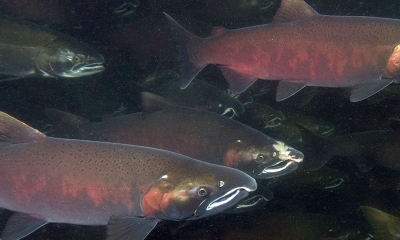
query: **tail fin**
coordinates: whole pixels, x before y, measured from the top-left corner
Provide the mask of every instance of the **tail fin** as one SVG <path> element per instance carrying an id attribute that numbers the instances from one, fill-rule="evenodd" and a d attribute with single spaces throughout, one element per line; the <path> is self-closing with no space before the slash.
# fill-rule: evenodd
<path id="1" fill-rule="evenodd" d="M 195 41 L 200 41 L 200 38 L 192 34 L 186 30 L 181 26 L 171 17 L 168 14 L 164 13 L 168 21 L 171 31 L 172 36 L 176 44 L 179 55 L 180 68 L 181 88 L 182 89 L 186 88 L 191 82 L 194 78 L 205 66 L 197 66 L 190 58 L 188 45 L 195 45 Z"/>
<path id="2" fill-rule="evenodd" d="M 365 206 L 360 207 L 374 231 L 374 237 L 378 240 L 389 240 L 394 239 L 392 240 L 398 239 L 399 234 L 397 226 L 399 225 L 400 219 L 391 215 L 387 213 L 371 207 Z"/>
<path id="3" fill-rule="evenodd" d="M 300 150 L 304 153 L 305 158 L 303 162 L 303 166 L 307 169 L 312 170 L 317 170 L 324 166 L 328 162 L 332 156 L 328 154 L 326 149 L 329 143 L 329 139 L 320 136 L 304 128 L 299 125 L 303 136 L 303 149 Z"/>
<path id="4" fill-rule="evenodd" d="M 81 130 L 85 124 L 89 124 L 89 121 L 83 118 L 70 113 L 55 109 L 49 108 L 45 110 L 47 116 L 51 123 L 57 137 L 80 139 L 81 137 Z"/>

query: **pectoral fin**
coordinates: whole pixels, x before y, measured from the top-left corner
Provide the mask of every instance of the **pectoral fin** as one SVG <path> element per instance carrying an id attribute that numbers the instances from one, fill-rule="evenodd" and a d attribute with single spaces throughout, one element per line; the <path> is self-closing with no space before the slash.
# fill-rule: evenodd
<path id="1" fill-rule="evenodd" d="M 152 230 L 156 225 L 160 219 L 150 219 L 134 217 L 122 216 L 114 216 L 110 218 L 110 219 L 107 225 L 107 240 L 129 240 L 133 239 L 138 240 L 142 240 L 146 238 L 146 237 Z"/>
<path id="2" fill-rule="evenodd" d="M 276 99 L 276 101 L 282 101 L 292 96 L 298 92 L 306 86 L 305 84 L 295 83 L 288 82 L 284 81 L 280 81 L 277 88 Z"/>
<path id="3" fill-rule="evenodd" d="M 378 81 L 370 82 L 362 84 L 355 85 L 351 90 L 350 102 L 357 102 L 365 99 L 373 95 L 392 83 L 394 81 L 390 79 L 384 79 Z"/>
<path id="4" fill-rule="evenodd" d="M 228 81 L 230 90 L 233 94 L 237 94 L 241 93 L 254 83 L 257 79 L 256 77 L 240 73 L 233 70 L 227 67 L 222 66 L 218 67 L 220 68 L 226 80 Z"/>
<path id="5" fill-rule="evenodd" d="M 20 239 L 30 234 L 47 223 L 47 221 L 25 213 L 15 213 L 15 214 L 11 216 L 6 225 L 3 231 L 1 236 L 1 240 L 13 240 Z"/>

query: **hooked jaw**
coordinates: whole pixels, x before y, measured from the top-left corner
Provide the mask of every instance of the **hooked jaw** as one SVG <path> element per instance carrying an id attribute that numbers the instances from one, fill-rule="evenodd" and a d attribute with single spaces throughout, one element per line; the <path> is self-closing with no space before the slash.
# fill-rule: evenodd
<path id="1" fill-rule="evenodd" d="M 210 202 L 208 201 L 204 201 L 194 213 L 193 216 L 195 219 L 207 217 L 210 216 L 227 209 L 237 204 L 241 200 L 249 195 L 249 192 L 255 191 L 257 187 L 255 182 L 255 184 L 253 187 L 249 188 L 245 187 L 239 187 L 231 190 L 227 192 L 221 196 L 215 199 Z"/>
<path id="2" fill-rule="evenodd" d="M 279 160 L 273 162 L 272 165 L 270 162 L 267 167 L 264 165 L 260 166 L 259 171 L 258 178 L 272 178 L 284 175 L 289 173 L 297 169 L 299 163 L 303 161 L 304 155 L 303 153 L 297 150 L 286 145 L 282 142 L 279 141 L 275 144 L 272 145 L 277 152 L 277 156 Z"/>
<path id="3" fill-rule="evenodd" d="M 79 77 L 86 76 L 102 72 L 106 68 L 102 65 L 104 64 L 104 59 L 102 55 L 98 55 L 97 57 L 88 57 L 88 59 L 83 63 L 78 64 L 72 67 L 72 69 L 64 74 L 63 77 Z"/>

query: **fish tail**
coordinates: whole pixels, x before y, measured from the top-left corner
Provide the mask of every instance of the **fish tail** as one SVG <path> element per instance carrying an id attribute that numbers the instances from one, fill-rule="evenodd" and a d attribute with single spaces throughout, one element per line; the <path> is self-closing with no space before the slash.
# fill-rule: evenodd
<path id="1" fill-rule="evenodd" d="M 183 89 L 187 87 L 198 73 L 206 66 L 197 66 L 190 57 L 188 45 L 190 44 L 195 46 L 194 42 L 198 42 L 202 39 L 198 37 L 189 32 L 180 25 L 171 17 L 168 14 L 164 13 L 168 21 L 173 39 L 174 39 L 179 54 L 180 70 L 181 85 L 180 88 Z"/>
<path id="2" fill-rule="evenodd" d="M 382 211 L 372 207 L 364 206 L 360 207 L 368 221 L 372 227 L 374 231 L 374 239 L 381 240 L 397 239 L 399 233 L 395 227 L 398 224 L 400 219 L 394 216 Z"/>
<path id="3" fill-rule="evenodd" d="M 303 140 L 303 149 L 301 149 L 305 156 L 304 163 L 305 168 L 312 170 L 317 170 L 324 166 L 328 162 L 332 156 L 327 152 L 326 148 L 329 143 L 329 140 L 318 135 L 300 126 L 301 131 Z"/>
<path id="4" fill-rule="evenodd" d="M 69 138 L 80 139 L 82 135 L 80 131 L 85 124 L 89 124 L 88 120 L 73 114 L 52 108 L 47 108 L 45 112 L 51 124 L 55 134 L 58 137 Z"/>

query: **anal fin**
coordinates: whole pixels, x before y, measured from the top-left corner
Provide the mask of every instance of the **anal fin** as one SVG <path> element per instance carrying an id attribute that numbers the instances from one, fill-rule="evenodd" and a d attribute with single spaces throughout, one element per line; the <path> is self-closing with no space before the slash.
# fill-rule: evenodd
<path id="1" fill-rule="evenodd" d="M 351 102 L 357 102 L 365 99 L 375 94 L 386 87 L 386 86 L 390 85 L 393 81 L 392 79 L 382 79 L 382 80 L 371 82 L 369 82 L 362 84 L 355 85 L 351 90 L 351 94 L 350 99 Z"/>
<path id="2" fill-rule="evenodd" d="M 228 67 L 223 66 L 219 66 L 219 67 L 223 74 L 226 80 L 228 81 L 230 89 L 233 94 L 238 94 L 243 92 L 257 80 L 257 78 L 253 76 L 245 74 L 240 73 Z"/>
<path id="3" fill-rule="evenodd" d="M 25 213 L 15 213 L 15 214 L 11 216 L 6 225 L 3 231 L 1 236 L 1 240 L 13 240 L 20 239 L 30 234 L 39 228 L 48 223 L 47 221 Z"/>
<path id="4" fill-rule="evenodd" d="M 153 218 L 155 219 L 150 219 L 134 217 L 122 216 L 114 216 L 110 218 L 110 219 L 107 225 L 107 240 L 129 240 L 133 239 L 138 240 L 142 240 L 146 238 L 146 237 L 152 230 L 156 225 L 160 219 Z"/>
<path id="5" fill-rule="evenodd" d="M 279 81 L 279 83 L 277 89 L 276 97 L 276 101 L 282 101 L 292 96 L 298 92 L 306 86 L 305 84 L 299 83 L 295 83 L 283 81 Z"/>

